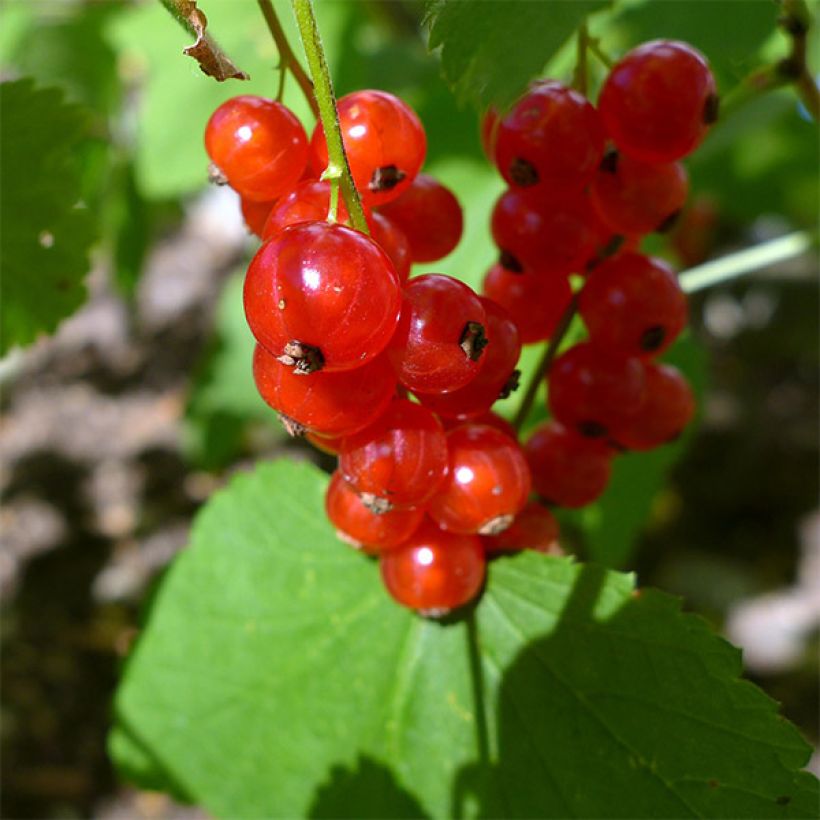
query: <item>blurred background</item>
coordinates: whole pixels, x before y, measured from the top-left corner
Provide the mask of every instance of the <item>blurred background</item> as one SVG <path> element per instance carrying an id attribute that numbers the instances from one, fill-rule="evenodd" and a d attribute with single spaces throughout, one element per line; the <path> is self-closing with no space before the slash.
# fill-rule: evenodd
<path id="1" fill-rule="evenodd" d="M 204 0 L 211 32 L 251 81 L 215 83 L 181 52 L 192 40 L 157 2 L 4 1 L 0 5 L 0 68 L 4 82 L 31 76 L 39 88 L 57 88 L 85 115 L 88 128 L 70 147 L 91 225 L 87 296 L 54 335 L 0 359 L 0 432 L 2 651 L 2 814 L 6 817 L 187 817 L 199 812 L 118 782 L 105 753 L 112 692 L 153 586 L 186 539 L 195 510 L 234 472 L 271 457 L 318 459 L 314 450 L 287 436 L 256 393 L 250 375 L 251 338 L 241 311 L 241 273 L 258 243 L 247 232 L 231 190 L 207 187 L 202 131 L 217 104 L 237 93 L 276 94 L 276 51 L 253 0 Z M 700 390 L 700 421 L 683 442 L 655 453 L 622 458 L 613 485 L 599 504 L 563 519 L 567 551 L 638 572 L 639 581 L 676 593 L 743 649 L 748 675 L 773 696 L 813 744 L 818 742 L 818 624 L 820 620 L 820 512 L 818 508 L 818 262 L 815 250 L 692 297 L 692 330 L 673 355 Z M 687 163 L 693 181 L 690 203 L 674 233 L 647 244 L 682 268 L 798 230 L 816 230 L 818 214 L 818 131 L 789 88 L 738 104 Z M 466 212 L 466 234 L 459 249 L 435 268 L 478 286 L 494 255 L 487 217 L 503 184 L 480 152 L 479 113 L 453 98 L 425 45 L 421 2 L 320 2 L 319 18 L 338 94 L 370 86 L 398 92 L 420 113 L 429 134 L 428 170 L 455 190 Z M 752 70 L 787 54 L 789 42 L 776 26 L 778 4 L 767 0 L 621 2 L 589 23 L 612 55 L 656 36 L 686 39 L 706 53 L 726 93 Z M 573 58 L 571 43 L 544 70 L 568 80 Z M 309 110 L 290 79 L 284 99 L 311 129 Z M 287 2 L 276 3 L 292 44 L 298 45 Z"/>

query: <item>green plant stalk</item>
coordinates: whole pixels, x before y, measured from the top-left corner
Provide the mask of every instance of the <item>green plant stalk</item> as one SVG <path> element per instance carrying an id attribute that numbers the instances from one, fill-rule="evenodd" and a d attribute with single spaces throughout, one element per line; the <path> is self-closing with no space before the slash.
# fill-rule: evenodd
<path id="1" fill-rule="evenodd" d="M 576 59 L 576 63 L 572 81 L 573 88 L 586 96 L 588 88 L 588 59 L 587 52 L 590 40 L 587 23 L 585 22 L 579 26 L 577 34 Z"/>
<path id="2" fill-rule="evenodd" d="M 313 7 L 312 0 L 291 0 L 313 83 L 313 91 L 318 106 L 319 116 L 326 138 L 328 153 L 328 166 L 322 177 L 331 181 L 331 186 L 336 185 L 340 187 L 354 228 L 369 235 L 369 231 L 359 196 L 353 180 L 343 143 L 331 80 Z"/>

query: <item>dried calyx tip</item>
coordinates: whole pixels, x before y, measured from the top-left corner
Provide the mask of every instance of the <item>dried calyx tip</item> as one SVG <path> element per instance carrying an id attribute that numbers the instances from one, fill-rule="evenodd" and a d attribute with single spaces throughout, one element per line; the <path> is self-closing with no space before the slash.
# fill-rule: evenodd
<path id="1" fill-rule="evenodd" d="M 478 361 L 489 341 L 485 333 L 484 327 L 480 323 L 471 321 L 466 324 L 459 340 L 459 344 L 467 357 L 472 361 Z"/>
<path id="2" fill-rule="evenodd" d="M 217 185 L 223 186 L 228 184 L 228 178 L 220 168 L 215 163 L 210 162 L 208 166 L 208 172 L 207 174 L 209 183 Z"/>
<path id="3" fill-rule="evenodd" d="M 510 177 L 516 185 L 523 187 L 529 187 L 538 183 L 539 179 L 538 172 L 532 163 L 522 158 L 516 158 L 511 162 L 509 170 Z"/>
<path id="4" fill-rule="evenodd" d="M 361 492 L 359 497 L 363 505 L 371 512 L 377 515 L 381 515 L 391 511 L 393 507 L 392 503 L 387 499 L 367 492 Z"/>
<path id="5" fill-rule="evenodd" d="M 504 384 L 499 392 L 498 399 L 505 399 L 518 389 L 520 383 L 521 371 L 520 369 L 514 369 L 508 379 Z"/>
<path id="6" fill-rule="evenodd" d="M 371 192 L 382 192 L 391 190 L 403 180 L 407 175 L 395 165 L 387 165 L 375 169 L 371 177 L 368 187 Z"/>
<path id="7" fill-rule="evenodd" d="M 321 370 L 324 365 L 324 358 L 319 347 L 302 343 L 297 340 L 292 340 L 284 346 L 282 355 L 276 358 L 280 363 L 294 368 L 295 374 L 306 375 Z"/>
<path id="8" fill-rule="evenodd" d="M 513 522 L 514 516 L 510 514 L 502 514 L 485 523 L 478 531 L 480 535 L 489 536 L 497 535 L 509 528 Z"/>
<path id="9" fill-rule="evenodd" d="M 287 433 L 292 437 L 300 437 L 304 435 L 307 429 L 303 425 L 286 415 L 279 412 L 278 416 Z"/>

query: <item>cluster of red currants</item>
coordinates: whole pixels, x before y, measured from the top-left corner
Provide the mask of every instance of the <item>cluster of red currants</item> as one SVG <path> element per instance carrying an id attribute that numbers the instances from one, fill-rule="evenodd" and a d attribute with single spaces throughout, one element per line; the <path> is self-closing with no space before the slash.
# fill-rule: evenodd
<path id="1" fill-rule="evenodd" d="M 397 602 L 437 617 L 474 599 L 483 585 L 487 555 L 500 550 L 557 548 L 558 525 L 545 505 L 529 500 L 533 489 L 549 503 L 580 507 L 602 493 L 616 449 L 649 449 L 678 435 L 694 411 L 691 393 L 679 372 L 650 360 L 675 340 L 686 320 L 686 301 L 670 268 L 635 251 L 640 237 L 668 222 L 687 196 L 687 177 L 677 160 L 697 146 L 714 114 L 714 84 L 705 60 L 685 44 L 658 41 L 632 51 L 611 71 L 596 109 L 580 94 L 553 81 L 536 82 L 505 116 L 487 115 L 483 128 L 485 146 L 510 187 L 495 207 L 491 230 L 502 252 L 479 295 L 460 280 L 436 273 L 408 278 L 412 263 L 437 261 L 451 252 L 462 235 L 462 211 L 453 192 L 420 171 L 426 152 L 426 136 L 417 115 L 400 99 L 381 91 L 357 91 L 338 100 L 338 113 L 344 145 L 370 233 L 353 230 L 343 202 L 333 203 L 331 183 L 321 178 L 328 164 L 327 143 L 320 122 L 309 141 L 297 118 L 279 102 L 248 96 L 230 99 L 213 113 L 204 135 L 214 174 L 239 192 L 246 222 L 264 241 L 247 270 L 244 293 L 245 314 L 257 342 L 252 366 L 258 390 L 292 434 L 305 434 L 315 446 L 340 458 L 325 498 L 328 516 L 343 540 L 379 557 L 383 581 Z M 548 339 L 573 299 L 570 274 L 588 276 L 577 299 L 591 339 L 559 356 L 549 373 L 549 402 L 555 420 L 537 429 L 523 448 L 512 427 L 490 408 L 516 386 L 521 345 Z"/>

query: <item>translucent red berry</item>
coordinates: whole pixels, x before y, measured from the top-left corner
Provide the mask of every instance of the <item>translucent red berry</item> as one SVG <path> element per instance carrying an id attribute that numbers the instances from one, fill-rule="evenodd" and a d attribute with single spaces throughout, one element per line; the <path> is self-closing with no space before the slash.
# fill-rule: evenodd
<path id="1" fill-rule="evenodd" d="M 694 415 L 696 401 L 686 378 L 675 367 L 652 362 L 645 364 L 646 382 L 645 398 L 638 411 L 610 431 L 611 438 L 620 446 L 632 450 L 648 450 L 675 440 L 683 431 Z"/>
<path id="2" fill-rule="evenodd" d="M 492 427 L 510 438 L 514 441 L 518 441 L 518 435 L 516 430 L 511 423 L 497 413 L 490 411 L 468 421 L 456 419 L 449 419 L 446 417 L 442 417 L 442 424 L 447 432 L 466 423 L 486 425 Z"/>
<path id="3" fill-rule="evenodd" d="M 494 158 L 500 172 L 509 185 L 518 188 L 529 188 L 540 191 L 579 190 L 591 179 L 603 155 L 605 142 L 604 130 L 597 111 L 582 94 L 555 81 L 536 82 L 502 119 L 498 128 L 494 152 Z"/>
<path id="4" fill-rule="evenodd" d="M 262 238 L 265 224 L 275 202 L 271 201 L 261 202 L 256 202 L 245 198 L 241 198 L 241 212 L 246 225 L 249 231 L 258 237 Z"/>
<path id="5" fill-rule="evenodd" d="M 375 513 L 364 504 L 359 496 L 337 470 L 333 473 L 326 492 L 325 503 L 326 514 L 342 540 L 369 553 L 377 553 L 382 550 L 397 546 L 408 539 L 418 527 L 424 517 L 424 513 L 421 509 L 410 508 Z"/>
<path id="6" fill-rule="evenodd" d="M 668 40 L 655 40 L 641 45 L 627 54 L 612 69 L 599 96 L 598 107 L 607 132 L 621 151 L 638 159 L 653 163 L 670 162 L 683 158 L 699 145 L 717 114 L 717 99 L 715 82 L 707 61 L 696 49 L 685 43 Z"/>
<path id="7" fill-rule="evenodd" d="M 549 407 L 554 417 L 569 428 L 587 437 L 606 437 L 612 428 L 625 420 L 639 409 L 644 397 L 645 380 L 643 364 L 640 359 L 616 354 L 587 342 L 573 346 L 555 360 L 548 375 L 549 395 Z"/>
<path id="8" fill-rule="evenodd" d="M 302 176 L 308 157 L 307 137 L 301 124 L 292 112 L 279 102 L 249 95 L 232 97 L 217 108 L 210 118 L 205 131 L 205 147 L 210 158 L 227 179 L 230 185 L 243 197 L 255 201 L 271 201 L 286 193 Z"/>
<path id="9" fill-rule="evenodd" d="M 640 235 L 669 228 L 682 209 L 688 193 L 688 174 L 680 163 L 651 164 L 614 152 L 607 155 L 591 185 L 590 196 L 598 215 L 614 233 L 629 235 Z"/>
<path id="10" fill-rule="evenodd" d="M 310 431 L 305 431 L 305 439 L 311 443 L 315 448 L 328 455 L 338 456 L 342 445 L 343 437 L 330 437 L 317 434 Z"/>
<path id="11" fill-rule="evenodd" d="M 424 392 L 447 392 L 464 386 L 478 373 L 483 363 L 483 353 L 486 342 L 484 329 L 486 317 L 480 298 L 464 283 L 451 277 L 438 274 L 429 274 L 413 278 L 405 285 L 401 316 L 395 335 L 391 341 L 388 351 L 401 383 L 410 390 Z"/>
<path id="12" fill-rule="evenodd" d="M 488 271 L 483 283 L 483 294 L 502 306 L 517 326 L 522 344 L 530 344 L 550 338 L 572 297 L 572 292 L 568 279 L 563 276 L 544 275 L 537 273 L 514 273 L 507 270 L 500 264 L 496 264 Z"/>
<path id="13" fill-rule="evenodd" d="M 517 442 L 492 427 L 475 424 L 464 424 L 448 432 L 449 468 L 448 477 L 429 505 L 429 515 L 444 528 L 453 532 L 491 534 L 500 532 L 511 524 L 514 517 L 525 505 L 531 488 L 529 469 L 522 451 Z"/>
<path id="14" fill-rule="evenodd" d="M 409 187 L 395 200 L 381 207 L 380 211 L 401 229 L 409 241 L 413 262 L 432 262 L 447 256 L 457 245 L 461 237 L 463 228 L 463 216 L 461 206 L 452 191 L 427 174 L 418 175 Z"/>
<path id="15" fill-rule="evenodd" d="M 377 212 L 373 212 L 368 216 L 368 221 L 372 238 L 387 254 L 392 261 L 397 274 L 401 282 L 405 282 L 409 278 L 412 261 L 412 256 L 409 242 L 403 231 L 392 220 Z"/>
<path id="16" fill-rule="evenodd" d="M 441 423 L 431 411 L 424 407 L 404 399 L 394 399 L 384 413 L 372 424 L 360 432 L 345 439 L 342 444 L 339 467 L 346 480 L 377 509 L 423 505 L 435 494 L 446 476 L 448 465 L 447 440 Z"/>
<path id="17" fill-rule="evenodd" d="M 486 314 L 486 332 L 488 344 L 484 354 L 485 360 L 479 373 L 463 387 L 451 392 L 440 394 L 419 393 L 419 401 L 441 416 L 467 419 L 474 418 L 487 412 L 497 399 L 506 397 L 517 387 L 518 373 L 515 368 L 521 352 L 521 344 L 518 329 L 505 309 L 491 299 L 481 298 Z"/>
<path id="18" fill-rule="evenodd" d="M 303 372 L 321 369 L 329 372 L 357 368 L 374 357 L 385 348 L 397 325 L 401 301 L 399 279 L 386 253 L 367 236 L 342 225 L 314 222 L 296 224 L 279 233 L 263 245 L 250 264 L 245 280 L 244 299 L 246 317 L 255 338 L 273 354 Z"/>
<path id="19" fill-rule="evenodd" d="M 296 187 L 276 202 L 271 210 L 264 226 L 262 235 L 264 239 L 269 239 L 287 227 L 304 222 L 319 222 L 327 220 L 330 203 L 330 182 L 318 180 L 308 180 L 299 183 Z M 337 221 L 344 224 L 349 221 L 349 216 L 341 195 L 338 202 Z"/>
<path id="20" fill-rule="evenodd" d="M 502 265 L 513 271 L 566 274 L 581 271 L 589 259 L 594 255 L 600 240 L 598 225 L 588 198 L 583 192 L 534 192 L 510 189 L 499 198 L 493 211 L 491 225 L 493 238 L 500 250 Z"/>
<path id="21" fill-rule="evenodd" d="M 555 555 L 564 554 L 558 543 L 559 525 L 552 513 L 539 502 L 531 501 L 516 516 L 512 524 L 505 530 L 497 535 L 481 537 L 487 553 L 509 552 L 530 549 Z"/>
<path id="22" fill-rule="evenodd" d="M 254 352 L 253 371 L 256 385 L 263 399 L 281 415 L 287 428 L 294 434 L 307 430 L 331 438 L 352 434 L 370 424 L 386 409 L 395 393 L 396 385 L 395 375 L 384 354 L 354 370 L 339 372 L 320 371 L 308 374 L 300 374 L 268 353 L 261 345 L 257 345 Z"/>
<path id="23" fill-rule="evenodd" d="M 345 148 L 355 183 L 364 203 L 370 206 L 380 205 L 397 198 L 411 183 L 421 168 L 426 154 L 426 136 L 421 122 L 413 110 L 399 98 L 387 92 L 375 90 L 360 90 L 338 99 L 338 113 Z M 311 142 L 311 161 L 315 171 L 321 174 L 328 162 L 327 146 L 321 124 L 317 123 Z"/>
<path id="24" fill-rule="evenodd" d="M 670 346 L 684 329 L 687 319 L 687 300 L 672 269 L 660 260 L 636 253 L 623 253 L 602 262 L 589 276 L 580 295 L 579 308 L 592 340 L 600 347 L 626 355 L 655 356 Z"/>
<path id="25" fill-rule="evenodd" d="M 537 427 L 523 447 L 531 471 L 534 490 L 546 501 L 562 507 L 577 508 L 591 503 L 602 494 L 609 481 L 613 450 L 602 441 L 585 438 L 571 431 L 557 421 L 552 420 Z"/>
<path id="26" fill-rule="evenodd" d="M 480 591 L 485 578 L 486 560 L 479 536 L 445 532 L 429 519 L 425 519 L 416 531 L 404 544 L 384 552 L 380 558 L 381 575 L 388 592 L 399 603 L 429 616 L 438 617 L 471 601 Z"/>

